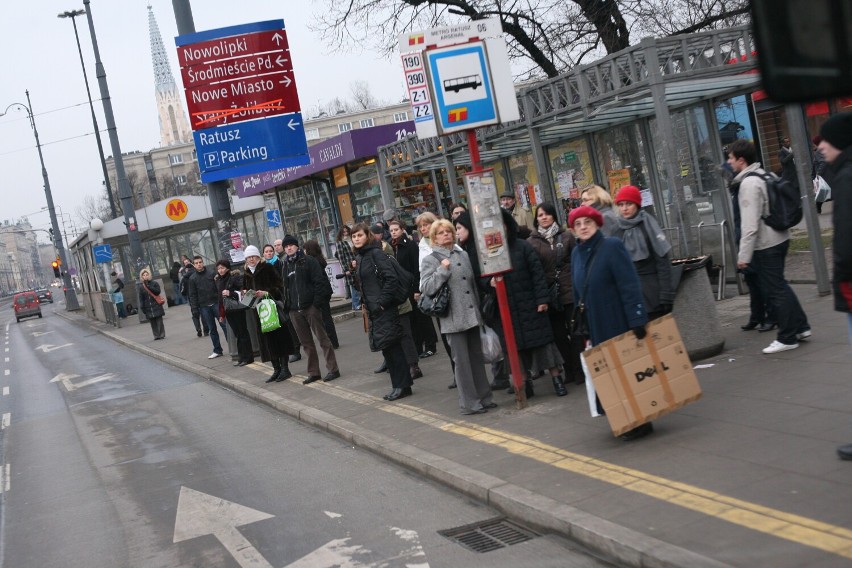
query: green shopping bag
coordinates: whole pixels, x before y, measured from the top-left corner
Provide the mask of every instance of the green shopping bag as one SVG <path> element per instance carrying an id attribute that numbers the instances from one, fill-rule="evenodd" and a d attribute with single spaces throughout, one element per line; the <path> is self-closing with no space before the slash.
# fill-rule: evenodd
<path id="1" fill-rule="evenodd" d="M 279 329 L 281 325 L 279 318 L 277 307 L 275 301 L 267 297 L 259 302 L 257 305 L 257 311 L 261 327 L 261 332 L 266 333 Z"/>

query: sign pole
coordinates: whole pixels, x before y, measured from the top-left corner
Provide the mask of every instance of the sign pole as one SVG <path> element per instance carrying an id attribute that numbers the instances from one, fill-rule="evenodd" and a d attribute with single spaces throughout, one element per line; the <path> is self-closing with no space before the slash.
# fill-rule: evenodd
<path id="1" fill-rule="evenodd" d="M 493 277 L 497 294 L 498 306 L 502 323 L 507 352 L 510 364 L 517 408 L 522 409 L 527 407 L 527 401 L 525 391 L 525 377 L 520 363 L 508 299 L 505 282 L 501 273 Z M 482 171 L 478 146 L 475 129 L 468 129 L 467 134 L 468 145 L 471 159 L 472 172 L 478 172 Z"/>

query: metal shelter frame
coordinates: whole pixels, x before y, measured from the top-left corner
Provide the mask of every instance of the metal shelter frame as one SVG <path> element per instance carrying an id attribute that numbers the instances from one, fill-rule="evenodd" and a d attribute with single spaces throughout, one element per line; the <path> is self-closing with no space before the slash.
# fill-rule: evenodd
<path id="1" fill-rule="evenodd" d="M 657 120 L 658 136 L 653 143 L 662 150 L 666 180 L 655 179 L 655 186 L 671 191 L 675 198 L 671 206 L 672 223 L 661 218 L 661 224 L 682 228 L 678 233 L 687 254 L 695 248 L 696 238 L 685 215 L 686 202 L 670 113 L 674 110 L 759 89 L 761 75 L 757 72 L 756 45 L 750 25 L 664 38 L 648 38 L 635 45 L 587 65 L 579 66 L 562 75 L 519 90 L 517 97 L 522 119 L 514 122 L 477 129 L 482 162 L 496 161 L 530 150 L 542 184 L 550 191 L 554 186 L 544 147 L 647 118 Z M 404 172 L 445 169 L 450 172 L 458 165 L 471 165 L 464 132 L 421 140 L 415 136 L 378 148 L 382 175 L 389 177 Z M 456 194 L 454 176 L 448 175 L 451 193 Z"/>

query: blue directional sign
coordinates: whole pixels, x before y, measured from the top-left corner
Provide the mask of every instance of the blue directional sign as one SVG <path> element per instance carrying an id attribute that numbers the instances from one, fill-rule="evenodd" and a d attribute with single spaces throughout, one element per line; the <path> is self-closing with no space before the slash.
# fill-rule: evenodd
<path id="1" fill-rule="evenodd" d="M 269 228 L 275 228 L 280 227 L 282 223 L 281 221 L 280 210 L 277 209 L 273 210 L 267 210 L 266 213 L 267 223 Z"/>
<path id="2" fill-rule="evenodd" d="M 466 44 L 425 51 L 434 96 L 434 109 L 443 134 L 499 123 L 499 119 L 489 69 L 484 42 L 473 42 Z"/>
<path id="3" fill-rule="evenodd" d="M 202 179 L 204 183 L 310 163 L 301 114 L 293 114 L 278 116 L 226 125 L 193 132 Z"/>
<path id="4" fill-rule="evenodd" d="M 97 264 L 102 264 L 112 262 L 113 257 L 112 252 L 111 245 L 107 244 L 103 244 L 101 245 L 97 245 L 93 247 L 93 253 Z"/>
<path id="5" fill-rule="evenodd" d="M 309 163 L 308 153 L 291 55 L 283 20 L 271 20 L 184 35 L 175 39 L 189 114 L 198 156 L 202 182 L 206 183 Z"/>

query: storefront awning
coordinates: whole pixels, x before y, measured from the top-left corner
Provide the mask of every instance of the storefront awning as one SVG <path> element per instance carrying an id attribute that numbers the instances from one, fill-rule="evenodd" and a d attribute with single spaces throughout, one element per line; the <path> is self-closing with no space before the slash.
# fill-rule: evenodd
<path id="1" fill-rule="evenodd" d="M 239 196 L 246 197 L 258 194 L 282 184 L 296 180 L 318 172 L 322 172 L 358 159 L 376 156 L 378 147 L 397 141 L 414 132 L 414 122 L 408 121 L 399 123 L 352 130 L 328 139 L 309 147 L 310 163 L 306 165 L 271 171 L 253 175 L 234 178 L 233 182 Z"/>

